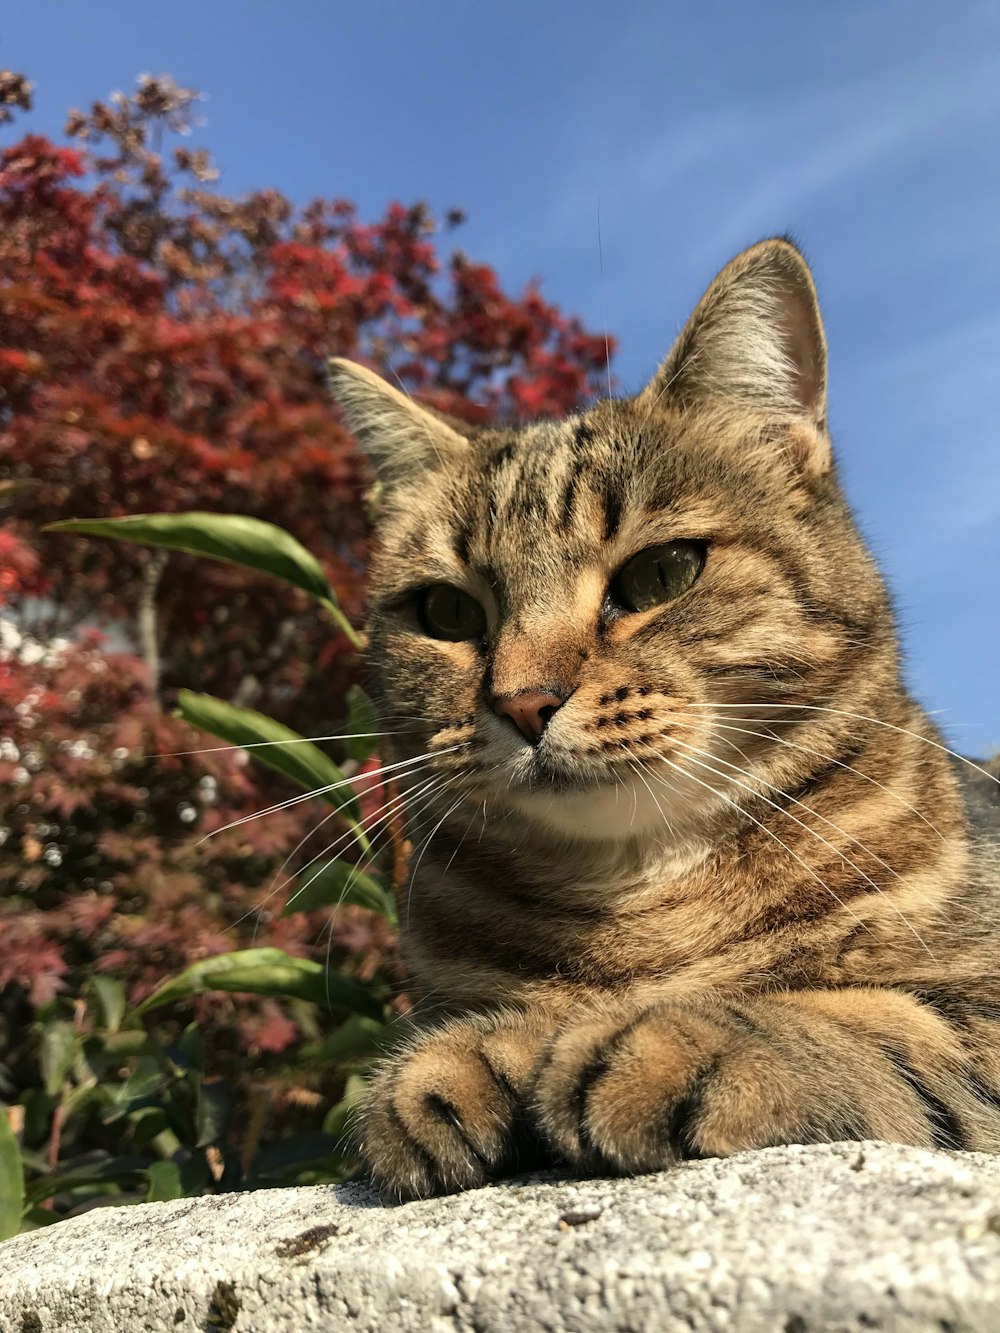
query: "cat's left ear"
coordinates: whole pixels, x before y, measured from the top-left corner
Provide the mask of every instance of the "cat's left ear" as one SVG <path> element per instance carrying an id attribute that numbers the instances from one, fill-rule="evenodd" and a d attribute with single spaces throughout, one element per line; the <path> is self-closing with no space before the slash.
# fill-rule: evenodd
<path id="1" fill-rule="evenodd" d="M 738 255 L 721 271 L 702 298 L 677 341 L 642 397 L 685 411 L 702 406 L 742 405 L 803 426 L 815 439 L 811 445 L 803 438 L 797 446 L 808 454 L 800 460 L 811 470 L 825 471 L 831 465 L 826 430 L 827 345 L 810 268 L 797 248 L 783 237 L 763 241 Z"/>
<path id="2" fill-rule="evenodd" d="M 332 358 L 328 363 L 329 385 L 343 412 L 346 424 L 373 465 L 379 480 L 388 487 L 418 480 L 429 471 L 456 465 L 468 454 L 469 441 L 438 416 L 419 405 L 362 365 L 340 358 Z"/>

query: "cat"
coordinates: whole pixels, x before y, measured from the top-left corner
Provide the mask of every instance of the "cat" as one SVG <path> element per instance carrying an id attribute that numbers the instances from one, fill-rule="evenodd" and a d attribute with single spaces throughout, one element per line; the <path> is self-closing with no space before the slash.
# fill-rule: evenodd
<path id="1" fill-rule="evenodd" d="M 567 419 L 517 427 L 471 427 L 418 406 L 361 365 L 331 362 L 331 388 L 382 486 L 378 546 L 371 573 L 370 656 L 376 705 L 407 788 L 416 854 L 401 917 L 418 1018 L 412 1037 L 376 1070 L 361 1116 L 360 1153 L 377 1182 L 403 1199 L 468 1188 L 540 1159 L 584 1171 L 632 1173 L 769 1145 L 878 1137 L 926 1147 L 1000 1150 L 1000 978 L 996 876 L 973 856 L 957 779 L 935 728 L 904 689 L 889 597 L 838 484 L 826 421 L 826 344 L 812 274 L 795 245 L 779 237 L 748 248 L 718 274 L 651 383 L 635 397 L 605 400 Z"/>

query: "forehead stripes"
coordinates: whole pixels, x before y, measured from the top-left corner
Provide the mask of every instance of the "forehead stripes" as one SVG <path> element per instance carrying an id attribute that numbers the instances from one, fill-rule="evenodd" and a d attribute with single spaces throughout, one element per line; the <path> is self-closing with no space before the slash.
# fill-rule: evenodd
<path id="1" fill-rule="evenodd" d="M 538 547 L 557 538 L 573 547 L 592 548 L 595 541 L 611 541 L 619 531 L 627 503 L 625 469 L 615 465 L 624 448 L 619 441 L 602 437 L 591 423 L 573 419 L 562 423 L 546 423 L 527 428 L 491 451 L 467 480 L 455 507 L 459 514 L 454 531 L 454 550 L 464 564 L 491 562 L 507 543 L 519 542 L 523 555 L 531 554 L 525 543 Z"/>

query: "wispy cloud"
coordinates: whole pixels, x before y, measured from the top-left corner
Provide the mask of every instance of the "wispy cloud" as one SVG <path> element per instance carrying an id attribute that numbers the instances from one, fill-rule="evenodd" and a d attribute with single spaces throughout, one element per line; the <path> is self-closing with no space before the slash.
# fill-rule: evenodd
<path id="1" fill-rule="evenodd" d="M 699 239 L 690 258 L 708 258 L 745 244 L 748 237 L 791 221 L 808 202 L 837 187 L 852 188 L 853 178 L 889 162 L 896 171 L 907 158 L 926 153 L 933 138 L 952 133 L 968 133 L 970 123 L 995 114 L 1000 105 L 1000 80 L 994 60 L 929 84 L 922 70 L 907 70 L 893 77 L 868 78 L 849 88 L 819 88 L 806 100 L 775 108 L 744 126 L 743 148 L 754 138 L 757 151 L 746 155 L 741 175 L 761 155 L 760 144 L 784 144 L 787 154 L 778 166 L 762 175 L 720 226 Z"/>

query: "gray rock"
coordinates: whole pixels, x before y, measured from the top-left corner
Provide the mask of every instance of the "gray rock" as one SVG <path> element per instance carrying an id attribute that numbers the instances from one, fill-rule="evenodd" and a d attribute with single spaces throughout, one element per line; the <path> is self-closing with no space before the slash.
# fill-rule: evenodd
<path id="1" fill-rule="evenodd" d="M 455 1333 L 608 1333 L 814 1333 L 1000 1333 L 1000 1157 L 929 1152 L 888 1144 L 834 1144 L 746 1153 L 630 1180 L 567 1181 L 553 1176 L 526 1178 L 447 1198 L 386 1208 L 365 1186 L 260 1191 L 94 1212 L 0 1244 L 0 1333 L 214 1333 L 228 1329 L 275 1333 L 320 1329 Z M 1000 786 L 963 766 L 961 773 L 973 829 L 988 842 L 997 843 Z"/>
<path id="2" fill-rule="evenodd" d="M 0 1331 L 7 1333 L 101 1333 L 236 1329 L 264 1333 L 319 1329 L 505 1333 L 541 1329 L 583 1333 L 593 1330 L 738 1330 L 742 1333 L 851 1333 L 875 1329 L 898 1333 L 1000 1331 L 1000 1157 L 927 1152 L 884 1143 L 779 1148 L 686 1165 L 671 1172 L 624 1180 L 521 1179 L 456 1196 L 386 1208 L 363 1186 L 279 1190 L 97 1211 L 0 1244 Z"/>

